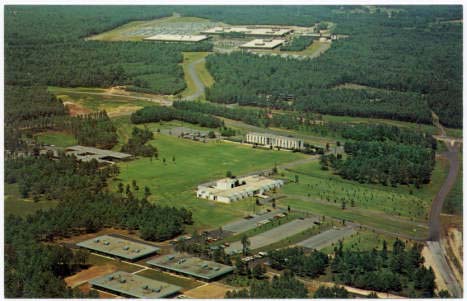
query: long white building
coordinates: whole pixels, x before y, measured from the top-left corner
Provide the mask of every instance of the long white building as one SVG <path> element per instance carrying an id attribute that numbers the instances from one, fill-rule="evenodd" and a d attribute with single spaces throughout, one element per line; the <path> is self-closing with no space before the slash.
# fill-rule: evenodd
<path id="1" fill-rule="evenodd" d="M 246 134 L 246 142 L 248 143 L 261 145 L 266 146 L 279 147 L 285 149 L 299 149 L 299 150 L 304 148 L 304 141 L 298 138 L 282 136 L 264 133 L 251 132 Z"/>
<path id="2" fill-rule="evenodd" d="M 216 201 L 224 203 L 229 203 L 256 195 L 260 195 L 265 192 L 273 189 L 282 187 L 285 183 L 281 180 L 273 179 L 258 175 L 253 175 L 249 176 L 236 178 L 225 178 L 220 180 L 199 185 L 197 191 L 197 197 L 200 198 Z"/>

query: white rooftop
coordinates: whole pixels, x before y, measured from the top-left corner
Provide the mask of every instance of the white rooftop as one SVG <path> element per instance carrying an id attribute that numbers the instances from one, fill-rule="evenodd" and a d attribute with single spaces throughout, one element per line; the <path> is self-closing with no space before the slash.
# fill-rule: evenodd
<path id="1" fill-rule="evenodd" d="M 230 26 L 228 27 L 216 27 L 203 31 L 203 33 L 210 34 L 234 33 L 242 33 L 246 35 L 251 35 L 272 36 L 282 36 L 291 32 L 293 29 L 277 27 L 273 26 L 269 27 L 243 26 Z"/>
<path id="2" fill-rule="evenodd" d="M 284 43 L 286 41 L 282 39 L 255 39 L 253 40 L 248 42 L 240 46 L 240 48 L 247 48 L 266 49 L 272 49 Z"/>
<path id="3" fill-rule="evenodd" d="M 144 40 L 163 41 L 185 42 L 198 42 L 209 38 L 208 37 L 207 35 L 187 35 L 167 34 L 158 34 L 153 36 L 145 38 Z"/>

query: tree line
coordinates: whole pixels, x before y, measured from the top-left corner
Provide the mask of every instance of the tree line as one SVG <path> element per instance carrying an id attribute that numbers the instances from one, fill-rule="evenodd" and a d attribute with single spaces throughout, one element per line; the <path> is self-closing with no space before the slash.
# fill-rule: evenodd
<path id="1" fill-rule="evenodd" d="M 121 151 L 125 153 L 129 153 L 136 156 L 153 157 L 158 158 L 158 152 L 157 148 L 149 144 L 145 144 L 149 141 L 153 139 L 153 132 L 146 128 L 141 129 L 134 127 L 132 132 L 132 136 L 127 143 L 122 146 Z"/>
<path id="2" fill-rule="evenodd" d="M 174 107 L 168 107 L 156 106 L 146 107 L 137 111 L 131 115 L 131 122 L 135 124 L 154 122 L 177 120 L 183 121 L 195 124 L 199 124 L 201 126 L 211 128 L 217 128 L 223 126 L 223 122 L 218 118 L 199 112 L 186 110 L 182 109 L 174 104 Z"/>

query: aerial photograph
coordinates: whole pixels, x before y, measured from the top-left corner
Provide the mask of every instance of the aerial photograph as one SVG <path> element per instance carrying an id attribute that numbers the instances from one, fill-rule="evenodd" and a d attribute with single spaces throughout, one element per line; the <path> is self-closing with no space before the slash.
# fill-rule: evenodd
<path id="1" fill-rule="evenodd" d="M 463 298 L 463 5 L 286 5 L 279 5 L 33 5 L 3 4 L 3 197 L 2 298 L 63 299 L 165 298 L 178 299 L 260 299 Z"/>

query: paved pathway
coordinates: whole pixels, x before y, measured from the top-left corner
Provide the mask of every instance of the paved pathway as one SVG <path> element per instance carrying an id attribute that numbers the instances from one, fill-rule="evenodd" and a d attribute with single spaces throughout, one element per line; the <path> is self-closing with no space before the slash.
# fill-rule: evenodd
<path id="1" fill-rule="evenodd" d="M 196 71 L 195 66 L 204 62 L 206 60 L 203 58 L 199 59 L 192 62 L 188 65 L 188 73 L 191 78 L 192 78 L 196 88 L 196 90 L 194 93 L 183 98 L 183 100 L 190 101 L 192 101 L 196 99 L 202 95 L 205 91 L 205 87 L 203 83 L 199 77 Z"/>
<path id="2" fill-rule="evenodd" d="M 320 249 L 330 245 L 335 242 L 345 237 L 355 233 L 354 226 L 350 225 L 343 228 L 335 229 L 333 228 L 313 236 L 301 242 L 297 243 L 297 246 L 305 247 L 311 249 Z"/>

